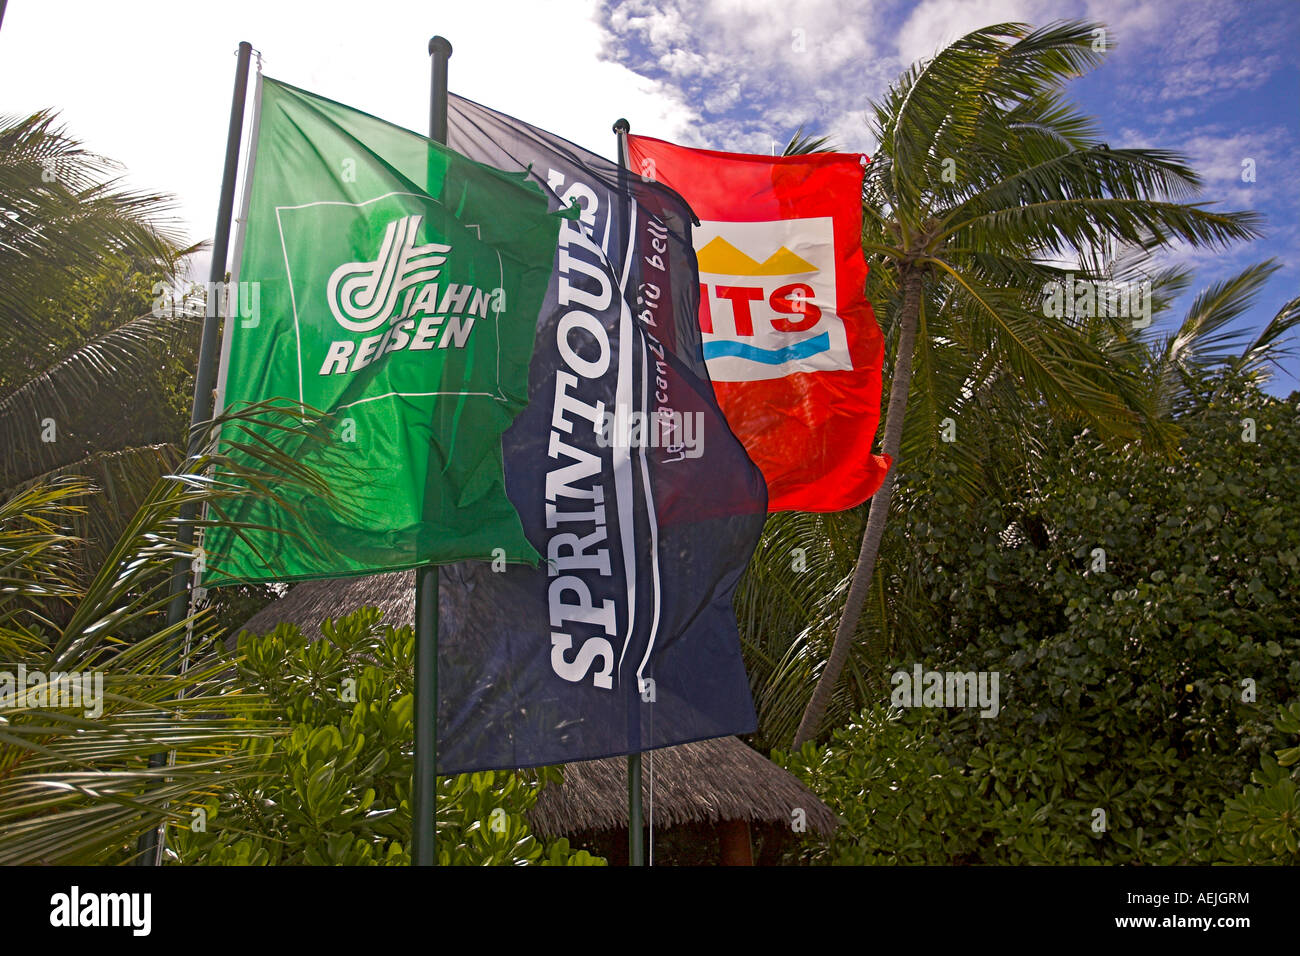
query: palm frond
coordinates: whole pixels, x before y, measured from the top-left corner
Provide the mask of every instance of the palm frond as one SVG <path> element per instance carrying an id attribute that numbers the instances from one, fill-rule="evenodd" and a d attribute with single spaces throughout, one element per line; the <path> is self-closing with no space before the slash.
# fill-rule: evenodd
<path id="1" fill-rule="evenodd" d="M 1290 333 L 1300 326 L 1300 296 L 1284 304 L 1276 314 L 1231 363 L 1236 372 L 1257 372 L 1269 364 L 1280 366 L 1283 359 L 1296 357 L 1297 348 L 1283 345 Z"/>
<path id="2" fill-rule="evenodd" d="M 107 176 L 117 168 L 111 162 L 87 151 L 56 124 L 53 113 L 41 112 L 29 116 L 0 118 L 0 342 L 9 347 L 31 336 L 37 316 L 68 329 L 76 329 L 71 317 L 47 313 L 46 303 L 57 298 L 70 281 L 96 272 L 104 261 L 115 257 L 143 258 L 167 272 L 175 263 L 181 233 L 166 217 L 172 202 L 166 195 L 124 189 Z"/>
<path id="3" fill-rule="evenodd" d="M 803 126 L 800 126 L 783 149 L 782 156 L 804 155 L 818 153 L 829 153 L 838 151 L 838 147 L 833 144 L 828 136 L 814 137 L 810 134 L 805 136 Z"/>
<path id="4" fill-rule="evenodd" d="M 0 863 L 86 863 L 124 861 L 131 856 L 134 837 L 165 819 L 188 820 L 187 808 L 215 786 L 253 771 L 237 745 L 249 736 L 274 737 L 278 727 L 253 718 L 255 700 L 234 691 L 229 661 L 216 655 L 208 612 L 199 608 L 168 625 L 169 586 L 176 567 L 188 565 L 195 551 L 177 535 L 181 509 L 214 508 L 232 497 L 263 494 L 289 509 L 288 492 L 332 499 L 318 476 L 287 453 L 264 446 L 243 449 L 237 461 L 212 443 L 152 488 L 88 585 L 74 584 L 68 558 L 74 543 L 65 530 L 75 507 L 95 507 L 103 498 L 87 497 L 84 478 L 33 485 L 0 502 L 0 589 L 35 606 L 34 612 L 0 615 L 0 644 L 7 673 L 24 666 L 31 676 L 22 696 L 9 702 L 0 718 Z M 222 427 L 259 424 L 266 418 L 309 439 L 320 431 L 318 421 L 286 425 L 283 410 L 257 406 L 218 421 Z M 92 704 L 59 692 L 77 686 L 63 674 L 99 682 Z M 172 752 L 172 767 L 150 768 L 149 755 Z M 189 667 L 178 673 L 175 665 L 182 642 L 190 644 Z M 52 613 L 53 602 L 68 606 L 67 613 Z M 222 480 L 210 480 L 208 470 L 217 470 Z"/>
<path id="5" fill-rule="evenodd" d="M 0 439 L 9 451 L 0 468 L 0 487 L 72 464 L 68 454 L 76 454 L 77 443 L 44 441 L 42 423 L 50 418 L 67 429 L 69 422 L 75 422 L 81 410 L 93 405 L 107 383 L 136 381 L 148 371 L 160 347 L 173 348 L 196 334 L 202 317 L 196 311 L 178 311 L 173 315 L 146 315 L 124 322 L 61 357 L 57 362 L 16 387 L 0 394 Z"/>

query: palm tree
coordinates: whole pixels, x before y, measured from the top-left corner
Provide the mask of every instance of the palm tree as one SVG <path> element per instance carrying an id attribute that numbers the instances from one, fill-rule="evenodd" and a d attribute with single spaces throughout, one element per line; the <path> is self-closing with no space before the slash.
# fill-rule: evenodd
<path id="1" fill-rule="evenodd" d="M 111 177 L 117 167 L 93 154 L 55 125 L 55 116 L 45 113 L 0 119 L 0 441 L 6 452 L 0 463 L 0 491 L 17 489 L 44 476 L 77 475 L 90 478 L 112 507 L 87 509 L 76 516 L 82 574 L 89 575 L 159 476 L 177 464 L 186 417 L 184 400 L 199 316 L 192 304 L 154 314 L 154 283 L 174 284 L 192 247 L 183 248 L 178 232 L 163 218 L 171 201 L 164 195 L 125 190 Z"/>
<path id="2" fill-rule="evenodd" d="M 1171 439 L 1133 366 L 1115 361 L 1070 320 L 1044 314 L 1040 298 L 1047 283 L 1063 281 L 1066 272 L 1096 277 L 1095 261 L 1117 241 L 1148 249 L 1176 239 L 1201 247 L 1255 237 L 1259 218 L 1250 213 L 1223 213 L 1187 200 L 1199 190 L 1200 178 L 1178 155 L 1162 150 L 1111 149 L 1099 140 L 1094 124 L 1062 98 L 1063 83 L 1100 63 L 1105 51 L 1094 23 L 1066 22 L 1035 30 L 1024 24 L 1002 24 L 974 31 L 905 73 L 872 110 L 879 147 L 864 184 L 864 251 L 873 265 L 869 293 L 887 317 L 887 337 L 896 352 L 884 428 L 883 453 L 899 462 L 914 369 L 927 378 L 927 397 L 931 377 L 978 381 L 994 368 L 1024 396 L 1042 404 L 1058 419 L 1077 421 L 1115 439 L 1141 438 L 1166 447 Z M 832 649 L 794 737 L 796 748 L 816 736 L 843 670 L 872 583 L 896 480 L 893 467 L 873 500 Z M 924 407 L 926 442 L 935 442 L 949 409 L 934 402 Z M 975 363 L 959 371 L 945 363 L 954 353 Z"/>

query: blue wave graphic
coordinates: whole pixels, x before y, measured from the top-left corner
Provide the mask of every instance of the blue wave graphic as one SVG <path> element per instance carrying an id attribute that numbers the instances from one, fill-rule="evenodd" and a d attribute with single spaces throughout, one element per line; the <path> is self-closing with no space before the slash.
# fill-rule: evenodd
<path id="1" fill-rule="evenodd" d="M 823 332 L 822 334 L 792 345 L 776 349 L 765 349 L 735 341 L 714 341 L 703 344 L 703 356 L 705 360 L 724 357 L 737 357 L 762 364 L 775 365 L 806 358 L 829 349 L 829 332 Z"/>

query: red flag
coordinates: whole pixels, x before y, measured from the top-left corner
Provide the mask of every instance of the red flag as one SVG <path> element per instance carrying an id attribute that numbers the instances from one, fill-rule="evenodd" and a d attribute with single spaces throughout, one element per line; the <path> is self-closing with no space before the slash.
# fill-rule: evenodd
<path id="1" fill-rule="evenodd" d="M 682 194 L 702 222 L 693 233 L 700 274 L 700 319 L 704 355 L 717 397 L 730 426 L 767 479 L 770 510 L 839 511 L 862 503 L 880 487 L 890 460 L 870 451 L 880 415 L 883 340 L 864 290 L 867 268 L 861 249 L 863 157 L 857 154 L 818 154 L 778 157 L 689 149 L 648 137 L 628 136 L 631 169 Z"/>

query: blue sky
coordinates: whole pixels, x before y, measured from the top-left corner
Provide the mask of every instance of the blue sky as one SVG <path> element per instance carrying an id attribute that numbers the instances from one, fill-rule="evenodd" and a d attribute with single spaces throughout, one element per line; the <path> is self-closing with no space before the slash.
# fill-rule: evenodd
<path id="1" fill-rule="evenodd" d="M 786 0 L 475 0 L 469 4 L 412 0 L 226 0 L 218 7 L 166 0 L 10 0 L 0 32 L 0 114 L 56 107 L 70 130 L 92 149 L 120 161 L 129 185 L 175 194 L 177 215 L 195 240 L 212 235 L 236 43 L 247 38 L 262 53 L 267 74 L 421 131 L 428 117 L 428 37 L 438 32 L 452 39 L 451 88 L 611 157 L 613 119 L 626 115 L 636 132 L 712 148 L 768 152 L 801 125 L 851 150 L 873 151 L 864 110 L 904 68 L 970 29 L 1006 20 L 1042 24 L 1065 17 L 1101 20 L 1118 46 L 1099 70 L 1072 83 L 1070 93 L 1098 122 L 1111 146 L 1149 146 L 1183 151 L 1206 181 L 1202 199 L 1233 209 L 1253 208 L 1266 215 L 1266 238 L 1221 252 L 1175 250 L 1178 259 L 1196 267 L 1195 289 L 1272 256 L 1282 264 L 1243 323 L 1259 327 L 1300 290 L 1300 186 L 1291 168 L 1300 146 L 1300 0 Z M 1300 386 L 1295 360 L 1270 388 L 1280 395 Z M 1256 182 L 1241 181 L 1241 162 L 1255 159 Z"/>

